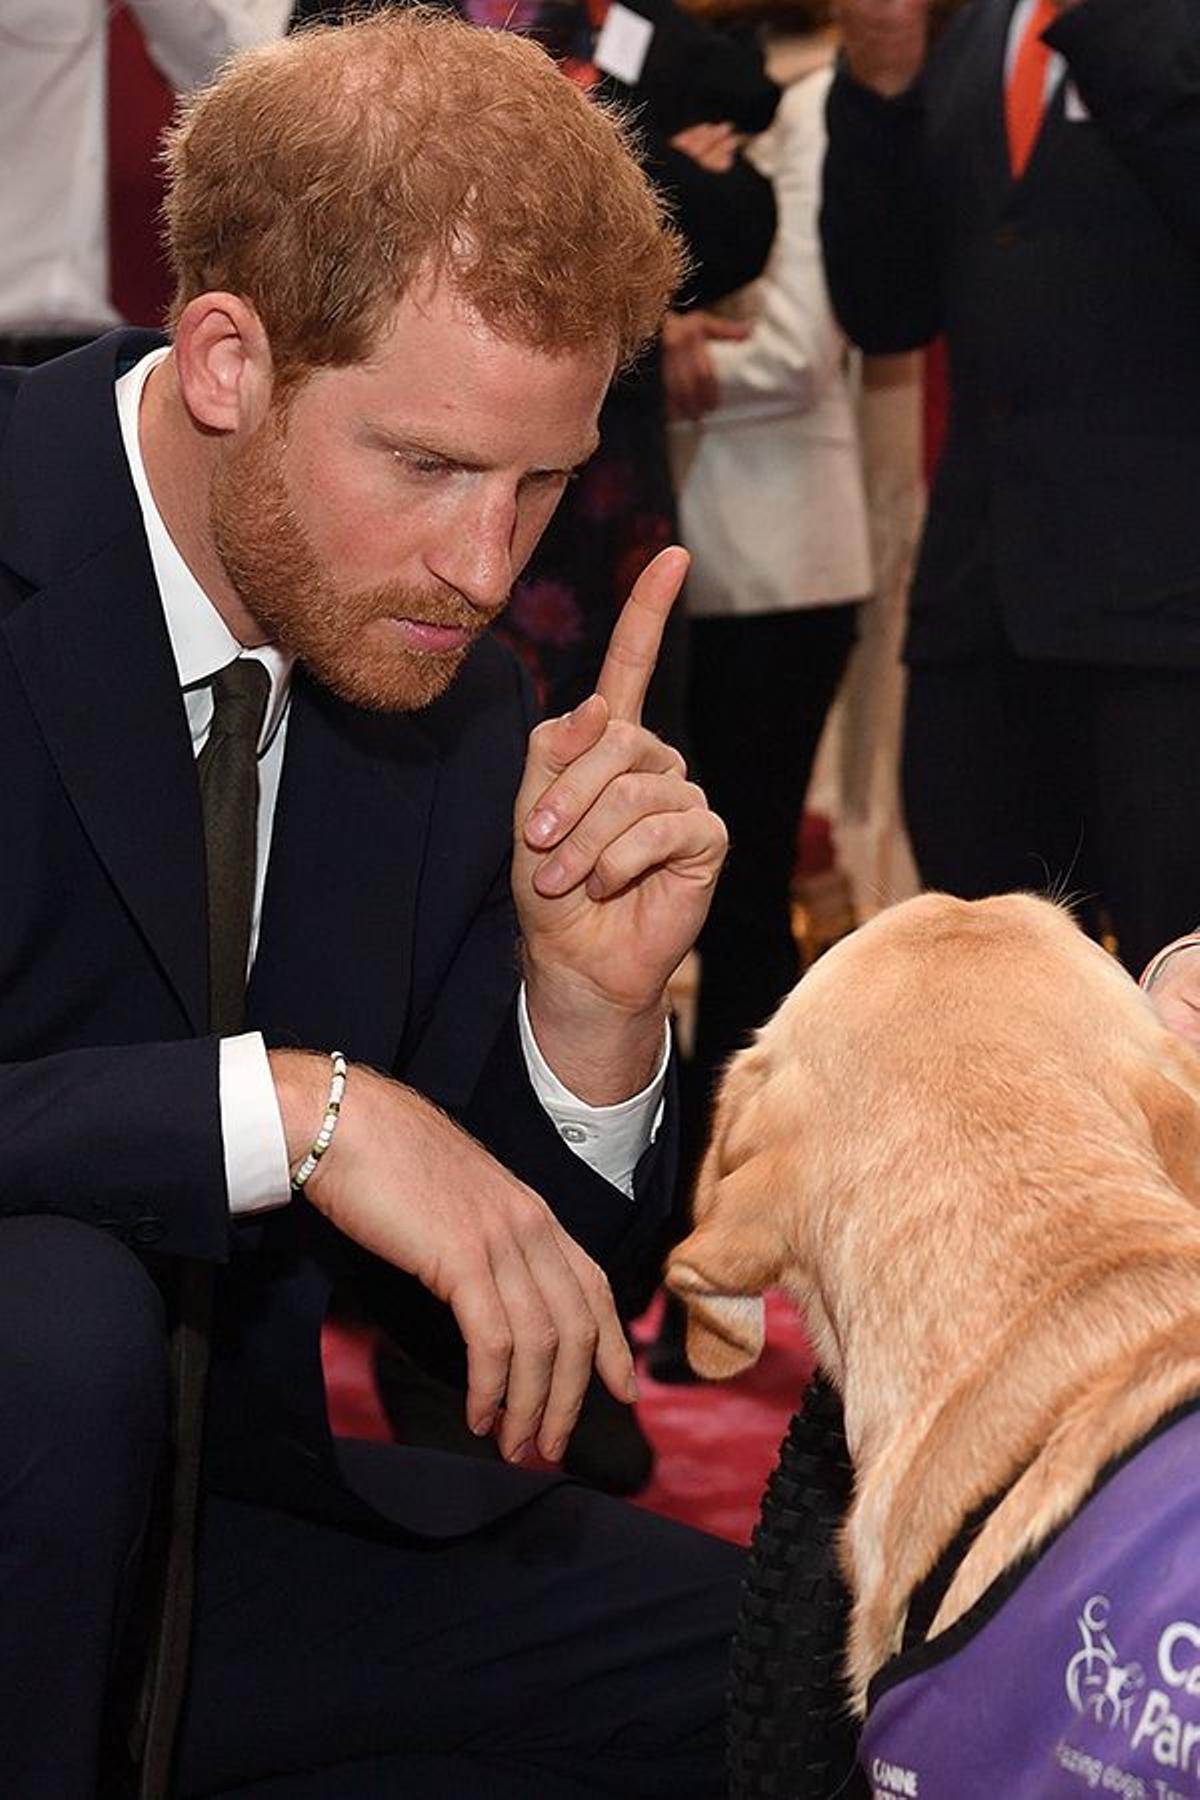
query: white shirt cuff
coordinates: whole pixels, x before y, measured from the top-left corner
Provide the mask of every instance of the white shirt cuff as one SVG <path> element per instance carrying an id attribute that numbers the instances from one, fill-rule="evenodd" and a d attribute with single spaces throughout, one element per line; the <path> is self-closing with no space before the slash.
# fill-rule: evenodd
<path id="1" fill-rule="evenodd" d="M 1168 962 L 1180 952 L 1200 949 L 1200 932 L 1192 932 L 1170 942 L 1157 952 L 1140 975 L 1138 985 L 1147 993 Z"/>
<path id="2" fill-rule="evenodd" d="M 262 1035 L 255 1032 L 221 1039 L 219 1047 L 219 1096 L 226 1180 L 230 1213 L 236 1217 L 278 1208 L 291 1200 L 290 1175 L 283 1124 Z"/>
<path id="3" fill-rule="evenodd" d="M 638 1161 L 657 1133 L 662 1121 L 665 1083 L 671 1043 L 669 1025 L 664 1021 L 664 1044 L 658 1067 L 647 1086 L 638 1094 L 610 1106 L 590 1106 L 568 1090 L 545 1061 L 537 1045 L 528 1014 L 525 989 L 522 984 L 518 1006 L 518 1026 L 530 1082 L 539 1101 L 567 1146 L 597 1173 L 632 1199 L 633 1177 Z"/>

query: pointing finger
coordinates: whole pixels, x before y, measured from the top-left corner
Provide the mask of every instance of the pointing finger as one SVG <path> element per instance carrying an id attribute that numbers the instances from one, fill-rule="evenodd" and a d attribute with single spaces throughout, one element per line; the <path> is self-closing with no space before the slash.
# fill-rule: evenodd
<path id="1" fill-rule="evenodd" d="M 614 626 L 596 689 L 607 700 L 610 717 L 640 724 L 642 708 L 661 643 L 666 620 L 682 586 L 690 560 L 686 551 L 676 545 L 660 551 L 638 578 Z"/>

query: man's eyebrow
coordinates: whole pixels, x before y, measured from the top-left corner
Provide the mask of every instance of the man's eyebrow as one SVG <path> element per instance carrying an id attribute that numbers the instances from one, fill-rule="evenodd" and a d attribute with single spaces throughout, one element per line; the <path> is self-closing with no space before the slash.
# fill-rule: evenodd
<path id="1" fill-rule="evenodd" d="M 390 449 L 425 457 L 468 472 L 486 472 L 496 465 L 487 460 L 465 452 L 460 448 L 412 433 L 396 431 L 373 421 L 368 428 Z M 593 433 L 576 458 L 562 465 L 539 466 L 527 472 L 532 475 L 573 475 L 589 461 L 599 446 L 599 433 Z"/>

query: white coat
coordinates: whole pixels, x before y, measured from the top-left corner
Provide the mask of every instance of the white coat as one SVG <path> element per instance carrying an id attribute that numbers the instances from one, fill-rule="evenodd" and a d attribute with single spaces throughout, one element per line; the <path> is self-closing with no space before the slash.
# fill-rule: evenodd
<path id="1" fill-rule="evenodd" d="M 688 583 L 688 609 L 697 616 L 749 614 L 858 600 L 872 592 L 872 575 L 860 453 L 847 372 L 847 347 L 832 314 L 822 269 L 817 220 L 825 139 L 824 107 L 832 73 L 824 45 L 814 69 L 810 43 L 782 42 L 767 67 L 785 82 L 794 48 L 808 68 L 786 87 L 773 125 L 751 144 L 748 154 L 775 185 L 779 226 L 764 274 L 719 308 L 754 327 L 746 341 L 708 343 L 718 377 L 721 403 L 697 424 L 676 423 L 671 434 L 682 540 L 694 556 Z"/>

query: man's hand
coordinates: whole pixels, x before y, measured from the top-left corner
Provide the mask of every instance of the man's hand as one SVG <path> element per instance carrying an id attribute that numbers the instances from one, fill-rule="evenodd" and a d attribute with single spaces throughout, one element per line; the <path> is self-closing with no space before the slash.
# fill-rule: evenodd
<path id="1" fill-rule="evenodd" d="M 894 97 L 909 88 L 923 69 L 927 50 L 931 0 L 836 0 L 834 15 L 840 29 L 844 53 L 851 73 L 858 82 L 885 97 Z"/>
<path id="2" fill-rule="evenodd" d="M 1148 996 L 1165 1026 L 1200 1047 L 1200 945 L 1178 949 L 1168 956 L 1147 987 Z"/>
<path id="3" fill-rule="evenodd" d="M 680 151 L 710 173 L 726 173 L 732 168 L 738 152 L 745 140 L 730 121 L 698 123 L 684 129 L 674 135 L 669 141 L 672 147 Z"/>
<path id="4" fill-rule="evenodd" d="M 687 571 L 686 552 L 673 547 L 660 553 L 639 578 L 614 627 L 595 693 L 571 714 L 539 726 L 531 735 L 527 763 L 516 805 L 513 890 L 524 939 L 526 990 L 531 1022 L 541 1052 L 561 1080 L 585 1102 L 607 1105 L 636 1093 L 651 1076 L 661 1050 L 665 984 L 699 932 L 726 849 L 726 830 L 687 775 L 681 755 L 640 726 L 641 710 L 669 612 Z"/>
<path id="5" fill-rule="evenodd" d="M 697 421 L 718 405 L 720 396 L 717 372 L 708 348 L 709 341 L 744 341 L 750 334 L 750 326 L 697 309 L 686 313 L 667 312 L 662 329 L 662 368 L 668 415 L 673 420 Z"/>
<path id="6" fill-rule="evenodd" d="M 468 1363 L 467 1423 L 481 1437 L 496 1426 L 500 1450 L 510 1462 L 523 1461 L 535 1439 L 542 1456 L 558 1461 L 574 1424 L 594 1365 L 616 1399 L 637 1398 L 633 1365 L 604 1274 L 559 1225 L 543 1201 L 451 1121 L 412 1090 L 356 1065 L 350 1070 L 335 1138 L 303 1193 L 346 1237 L 415 1277 L 452 1308 L 466 1344 Z M 328 1087 L 329 1060 L 306 1052 L 282 1051 L 270 1055 L 292 1168 L 304 1156 L 317 1130 Z"/>

